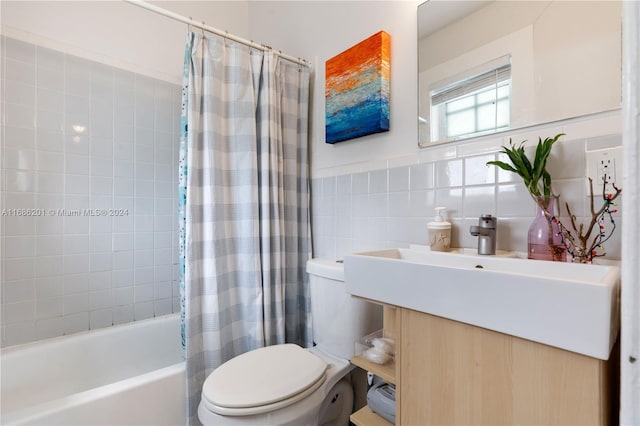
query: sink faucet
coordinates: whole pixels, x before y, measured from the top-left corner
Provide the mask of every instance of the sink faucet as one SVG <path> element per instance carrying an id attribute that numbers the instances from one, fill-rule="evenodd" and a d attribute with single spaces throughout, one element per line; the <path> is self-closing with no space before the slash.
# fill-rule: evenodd
<path id="1" fill-rule="evenodd" d="M 495 255 L 496 251 L 496 238 L 497 218 L 493 217 L 489 214 L 480 215 L 478 226 L 470 226 L 470 233 L 474 236 L 478 236 L 478 255 Z"/>

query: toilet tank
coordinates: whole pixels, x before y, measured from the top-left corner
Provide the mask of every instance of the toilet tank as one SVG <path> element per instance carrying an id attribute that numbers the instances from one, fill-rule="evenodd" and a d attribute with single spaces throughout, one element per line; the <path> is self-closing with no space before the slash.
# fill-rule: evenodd
<path id="1" fill-rule="evenodd" d="M 308 260 L 306 269 L 309 274 L 312 320 L 314 341 L 320 350 L 343 359 L 350 359 L 354 354 L 356 341 L 362 337 L 382 328 L 382 307 L 351 296 L 345 289 L 343 264 L 335 259 L 320 258 Z"/>

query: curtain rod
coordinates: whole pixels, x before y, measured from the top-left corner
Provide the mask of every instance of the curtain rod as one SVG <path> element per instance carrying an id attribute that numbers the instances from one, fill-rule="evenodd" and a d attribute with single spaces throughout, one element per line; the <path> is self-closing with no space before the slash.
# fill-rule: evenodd
<path id="1" fill-rule="evenodd" d="M 122 0 L 125 2 L 145 9 L 158 14 L 184 23 L 217 35 L 254 48 L 264 51 L 272 51 L 277 55 L 289 61 L 303 66 L 310 67 L 311 63 L 304 59 L 291 56 L 283 53 L 268 46 L 264 45 L 230 34 L 226 31 L 223 31 L 207 25 L 203 22 L 198 22 L 189 17 L 186 17 L 173 12 L 148 3 L 142 0 Z"/>

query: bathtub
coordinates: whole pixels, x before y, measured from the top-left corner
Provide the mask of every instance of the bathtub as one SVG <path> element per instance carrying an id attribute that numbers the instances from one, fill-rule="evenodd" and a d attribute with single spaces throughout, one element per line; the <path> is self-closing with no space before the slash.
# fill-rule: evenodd
<path id="1" fill-rule="evenodd" d="M 0 351 L 0 425 L 44 425 L 48 426 L 97 425 L 185 425 L 185 368 L 181 351 L 179 316 L 176 314 L 7 348 Z"/>

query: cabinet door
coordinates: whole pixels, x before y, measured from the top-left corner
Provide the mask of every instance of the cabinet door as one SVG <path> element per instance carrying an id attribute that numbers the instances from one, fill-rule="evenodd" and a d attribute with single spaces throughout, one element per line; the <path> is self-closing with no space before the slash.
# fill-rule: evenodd
<path id="1" fill-rule="evenodd" d="M 584 425 L 609 423 L 608 412 L 611 394 L 605 362 L 592 358 L 503 334 L 403 308 L 402 319 L 399 383 L 402 397 L 401 416 L 405 425 L 464 425 L 531 424 L 558 425 L 577 424 Z"/>

